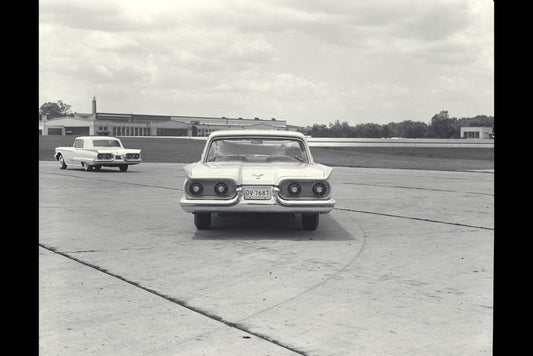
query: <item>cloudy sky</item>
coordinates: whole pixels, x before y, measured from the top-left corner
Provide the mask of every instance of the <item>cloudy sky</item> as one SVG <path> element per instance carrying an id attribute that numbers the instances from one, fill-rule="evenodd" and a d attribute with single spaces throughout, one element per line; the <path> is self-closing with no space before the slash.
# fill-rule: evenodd
<path id="1" fill-rule="evenodd" d="M 99 112 L 222 117 L 236 117 L 286 120 L 291 125 L 327 124 L 336 120 L 354 125 L 369 122 L 382 124 L 407 120 L 429 122 L 434 114 L 446 109 L 451 117 L 469 117 L 482 114 L 494 116 L 494 2 L 490 0 L 194 0 L 39 0 L 39 104 L 61 100 L 78 112 L 91 112 L 91 99 L 96 96 Z"/>

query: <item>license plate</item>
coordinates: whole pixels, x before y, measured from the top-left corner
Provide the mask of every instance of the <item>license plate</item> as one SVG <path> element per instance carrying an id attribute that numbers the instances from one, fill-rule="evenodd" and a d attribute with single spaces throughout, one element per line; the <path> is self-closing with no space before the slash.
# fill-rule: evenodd
<path id="1" fill-rule="evenodd" d="M 271 199 L 271 187 L 267 186 L 245 186 L 244 189 L 244 199 L 251 200 L 267 200 Z"/>

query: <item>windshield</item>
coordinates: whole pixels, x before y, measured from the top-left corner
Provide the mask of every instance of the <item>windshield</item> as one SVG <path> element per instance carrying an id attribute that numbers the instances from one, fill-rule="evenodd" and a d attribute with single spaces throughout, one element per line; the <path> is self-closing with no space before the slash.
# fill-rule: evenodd
<path id="1" fill-rule="evenodd" d="M 214 140 L 210 145 L 207 153 L 206 162 L 225 161 L 240 161 L 263 162 L 283 161 L 288 162 L 308 162 L 308 160 L 304 145 L 300 140 L 281 138 L 233 138 L 229 139 L 222 139 Z"/>
<path id="2" fill-rule="evenodd" d="M 101 140 L 93 140 L 93 147 L 121 147 L 121 145 L 119 141 L 117 140 L 112 140 L 105 139 Z"/>

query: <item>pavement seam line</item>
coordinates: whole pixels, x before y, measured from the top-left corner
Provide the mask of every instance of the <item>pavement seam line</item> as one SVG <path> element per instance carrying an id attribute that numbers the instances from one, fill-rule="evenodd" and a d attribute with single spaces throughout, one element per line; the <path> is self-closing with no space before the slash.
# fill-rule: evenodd
<path id="1" fill-rule="evenodd" d="M 490 193 L 476 192 L 471 192 L 467 191 L 465 192 L 453 190 L 445 189 L 438 189 L 418 187 L 401 186 L 389 185 L 374 184 L 360 183 L 355 183 L 343 182 L 339 184 L 349 185 L 368 186 L 384 188 L 410 189 L 415 190 L 431 191 L 440 192 L 445 192 L 463 194 L 480 195 L 493 196 L 495 195 Z"/>
<path id="2" fill-rule="evenodd" d="M 81 260 L 66 253 L 57 250 L 56 248 L 39 243 L 39 246 L 53 253 L 57 254 L 98 271 L 112 277 L 120 280 L 133 286 L 178 305 L 203 316 L 226 325 L 227 326 L 236 329 L 283 348 L 300 355 L 304 356 L 308 355 L 304 352 L 296 349 L 290 346 L 285 345 L 280 342 L 260 333 L 249 330 L 244 326 L 237 323 L 225 320 L 221 317 L 193 306 L 189 305 L 184 301 L 178 299 L 167 295 L 129 280 L 119 275 L 113 273 L 105 269 L 85 261 Z"/>
<path id="3" fill-rule="evenodd" d="M 429 219 L 423 218 L 412 217 L 399 215 L 390 214 L 367 211 L 345 208 L 339 208 L 335 207 L 334 210 L 346 211 L 351 212 L 361 213 L 382 216 L 398 218 L 413 220 L 423 221 L 428 222 L 444 224 L 458 226 L 488 230 L 495 230 L 492 228 L 481 226 L 477 226 L 465 224 L 449 222 Z"/>

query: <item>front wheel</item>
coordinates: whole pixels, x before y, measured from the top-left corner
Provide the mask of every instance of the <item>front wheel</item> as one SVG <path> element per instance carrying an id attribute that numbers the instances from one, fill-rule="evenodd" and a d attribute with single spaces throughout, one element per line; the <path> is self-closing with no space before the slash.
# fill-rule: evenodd
<path id="1" fill-rule="evenodd" d="M 319 224 L 319 213 L 311 213 L 309 214 L 305 213 L 303 214 L 302 215 L 302 226 L 304 230 L 307 230 L 312 231 L 316 230 Z"/>
<path id="2" fill-rule="evenodd" d="M 200 230 L 209 229 L 211 222 L 211 213 L 194 213 L 194 221 L 196 228 Z"/>
<path id="3" fill-rule="evenodd" d="M 119 168 L 121 172 L 126 172 L 128 169 L 128 165 L 120 165 Z"/>

